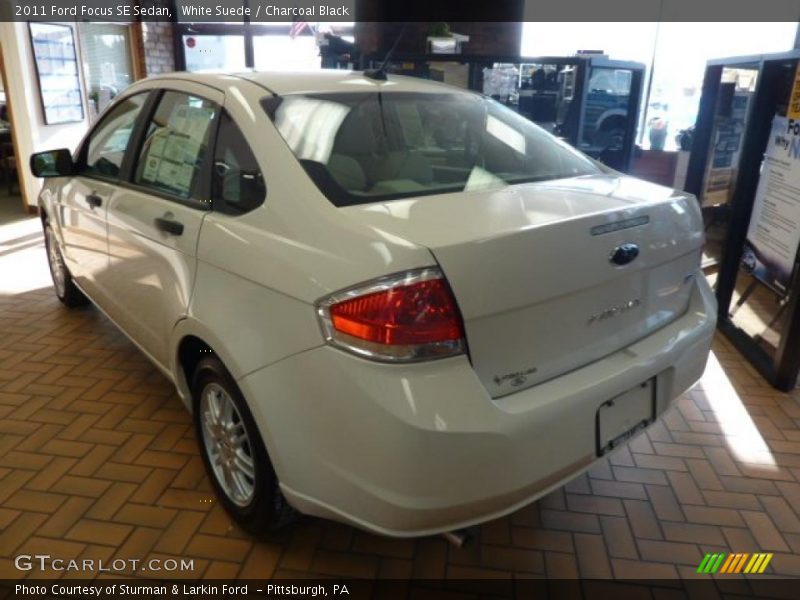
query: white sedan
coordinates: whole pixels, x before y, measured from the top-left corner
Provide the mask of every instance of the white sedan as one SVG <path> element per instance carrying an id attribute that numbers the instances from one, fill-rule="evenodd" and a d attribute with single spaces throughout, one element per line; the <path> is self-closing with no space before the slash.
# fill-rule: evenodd
<path id="1" fill-rule="evenodd" d="M 39 201 L 56 294 L 69 307 L 92 300 L 174 384 L 194 418 L 203 457 L 222 503 L 246 529 L 262 531 L 288 524 L 298 512 L 340 520 L 390 536 L 415 536 L 450 531 L 510 513 L 565 482 L 653 422 L 704 370 L 715 325 L 716 303 L 699 267 L 703 237 L 699 206 L 691 195 L 631 178 L 602 167 L 523 118 L 485 97 L 428 81 L 391 76 L 386 80 L 356 72 L 326 71 L 313 73 L 173 74 L 136 82 L 115 100 L 73 154 L 66 150 L 38 153 L 30 161 L 35 175 L 47 177 Z"/>

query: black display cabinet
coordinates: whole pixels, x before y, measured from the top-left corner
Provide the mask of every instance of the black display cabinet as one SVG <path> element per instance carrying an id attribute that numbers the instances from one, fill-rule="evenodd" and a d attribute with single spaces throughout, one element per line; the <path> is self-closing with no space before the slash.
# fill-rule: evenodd
<path id="1" fill-rule="evenodd" d="M 393 55 L 387 65 L 388 72 L 437 80 L 489 95 L 525 116 L 587 154 L 620 171 L 628 172 L 632 160 L 640 106 L 644 68 L 642 63 L 614 60 L 602 55 L 592 54 L 563 57 L 480 56 L 457 54 Z M 363 68 L 375 68 L 383 62 L 384 56 L 364 56 Z"/>
<path id="2" fill-rule="evenodd" d="M 707 63 L 686 180 L 686 190 L 696 195 L 702 207 L 707 237 L 705 262 L 715 286 L 718 303 L 718 326 L 737 348 L 774 387 L 786 391 L 795 388 L 800 367 L 800 283 L 797 266 L 797 244 L 788 242 L 798 237 L 800 191 L 793 182 L 800 164 L 788 155 L 791 142 L 800 145 L 800 138 L 785 130 L 790 125 L 792 95 L 799 101 L 800 84 L 795 83 L 800 50 L 791 52 L 717 59 Z M 787 149 L 779 146 L 785 139 Z"/>

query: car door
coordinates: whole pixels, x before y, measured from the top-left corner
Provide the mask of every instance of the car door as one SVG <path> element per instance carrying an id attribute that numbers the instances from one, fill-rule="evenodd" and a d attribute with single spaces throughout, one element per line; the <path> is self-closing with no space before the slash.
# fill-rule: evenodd
<path id="1" fill-rule="evenodd" d="M 121 100 L 104 116 L 86 137 L 78 153 L 76 174 L 63 189 L 56 204 L 57 220 L 60 227 L 63 254 L 72 275 L 80 287 L 96 302 L 105 308 L 109 291 L 105 280 L 109 263 L 107 248 L 106 213 L 109 202 L 117 190 L 127 150 L 136 124 L 148 97 L 149 93 L 140 93 Z"/>
<path id="2" fill-rule="evenodd" d="M 127 185 L 112 197 L 107 212 L 110 270 L 117 301 L 115 319 L 153 359 L 164 367 L 169 365 L 168 336 L 176 322 L 186 314 L 196 271 L 196 248 L 202 221 L 210 208 L 209 187 L 212 157 L 212 144 L 224 95 L 220 91 L 198 84 L 180 82 L 175 88 L 163 91 L 142 133 Z"/>

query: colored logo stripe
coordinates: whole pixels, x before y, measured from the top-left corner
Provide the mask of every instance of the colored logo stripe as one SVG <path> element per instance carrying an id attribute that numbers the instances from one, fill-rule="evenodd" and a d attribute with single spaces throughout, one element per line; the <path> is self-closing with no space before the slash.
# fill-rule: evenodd
<path id="1" fill-rule="evenodd" d="M 697 573 L 714 574 L 718 572 L 722 574 L 759 574 L 764 573 L 773 555 L 772 553 L 734 553 L 730 554 L 722 553 L 710 553 L 705 555 L 697 569 Z"/>
<path id="2" fill-rule="evenodd" d="M 726 572 L 727 572 L 731 565 L 738 556 L 737 554 L 730 554 L 725 562 L 722 566 L 721 572 L 725 573 Z"/>
<path id="3" fill-rule="evenodd" d="M 725 553 L 716 553 L 712 554 L 706 554 L 703 560 L 696 571 L 699 573 L 715 573 L 725 557 Z"/>
<path id="4" fill-rule="evenodd" d="M 728 573 L 740 573 L 744 566 L 745 562 L 749 557 L 749 553 L 744 553 L 739 555 L 738 561 L 734 564 L 732 564 Z"/>
<path id="5" fill-rule="evenodd" d="M 745 573 L 763 573 L 768 565 L 773 555 L 772 553 L 768 553 L 764 554 L 758 554 L 754 555 L 754 558 L 745 570 Z"/>
<path id="6" fill-rule="evenodd" d="M 763 560 L 763 555 L 759 554 L 753 554 L 750 560 L 744 570 L 744 573 L 748 574 L 754 571 L 754 568 L 757 570 Z"/>

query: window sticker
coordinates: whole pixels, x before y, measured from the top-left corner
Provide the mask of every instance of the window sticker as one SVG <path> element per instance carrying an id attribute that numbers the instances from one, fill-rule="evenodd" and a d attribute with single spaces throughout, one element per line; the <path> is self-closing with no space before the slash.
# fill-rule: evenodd
<path id="1" fill-rule="evenodd" d="M 161 189 L 185 198 L 189 196 L 195 174 L 200 167 L 206 147 L 205 142 L 210 124 L 215 114 L 215 108 L 203 105 L 203 100 L 191 97 L 183 99 L 181 104 L 174 103 L 169 111 L 169 118 L 153 119 L 157 129 L 151 136 L 145 151 L 140 180 Z"/>

